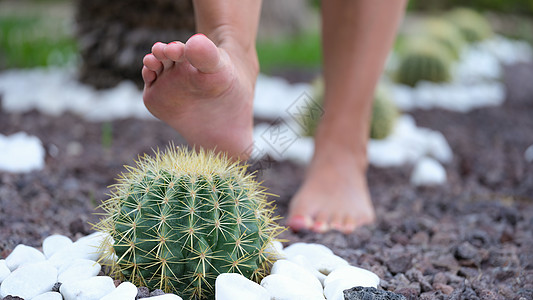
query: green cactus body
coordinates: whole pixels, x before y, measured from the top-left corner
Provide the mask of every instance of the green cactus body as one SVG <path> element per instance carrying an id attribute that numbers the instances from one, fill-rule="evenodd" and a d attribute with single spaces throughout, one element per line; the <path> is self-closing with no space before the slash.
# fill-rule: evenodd
<path id="1" fill-rule="evenodd" d="M 155 158 L 146 156 L 139 160 L 136 168 L 129 168 L 129 173 L 123 174 L 118 184 L 114 186 L 111 198 L 102 205 L 108 216 L 96 226 L 113 237 L 102 246 L 107 253 L 115 253 L 118 259 L 113 268 L 116 274 L 138 285 L 162 289 L 166 292 L 173 292 L 185 298 L 196 299 L 214 299 L 214 282 L 219 273 L 238 273 L 257 281 L 264 275 L 271 262 L 267 259 L 267 246 L 281 230 L 273 217 L 273 209 L 266 199 L 266 193 L 250 174 L 246 175 L 244 167 L 231 163 L 224 157 L 201 151 L 197 153 L 170 148 L 163 154 L 157 152 Z"/>
<path id="2" fill-rule="evenodd" d="M 308 136 L 313 136 L 320 121 L 321 117 L 323 103 L 324 93 L 324 81 L 320 76 L 312 82 L 312 103 L 309 103 L 311 107 L 307 107 L 307 111 L 300 116 L 300 122 L 303 126 L 303 135 Z"/>
<path id="3" fill-rule="evenodd" d="M 384 139 L 389 136 L 392 132 L 396 123 L 396 121 L 399 115 L 399 112 L 395 104 L 389 96 L 389 94 L 382 87 L 378 87 L 374 99 L 372 110 L 372 119 L 370 131 L 370 138 L 375 139 Z"/>
<path id="4" fill-rule="evenodd" d="M 464 37 L 468 42 L 474 42 L 481 41 L 488 38 L 493 35 L 493 32 L 490 24 L 485 17 L 478 12 L 474 10 L 467 8 L 456 8 L 449 12 L 447 16 L 447 19 L 456 26 L 457 26 Z"/>
<path id="5" fill-rule="evenodd" d="M 421 26 L 423 33 L 430 37 L 435 39 L 441 43 L 445 47 L 449 50 L 452 55 L 454 59 L 458 59 L 460 56 L 462 50 L 466 44 L 466 41 L 461 32 L 457 27 L 448 21 L 442 18 L 430 18 L 425 21 L 423 26 Z"/>
<path id="6" fill-rule="evenodd" d="M 411 86 L 415 86 L 417 82 L 424 80 L 434 82 L 444 82 L 449 81 L 451 76 L 450 69 L 452 61 L 450 52 L 446 49 L 437 41 L 433 39 L 423 38 L 417 38 L 405 43 L 407 47 L 402 56 L 397 70 L 396 77 L 397 82 Z"/>

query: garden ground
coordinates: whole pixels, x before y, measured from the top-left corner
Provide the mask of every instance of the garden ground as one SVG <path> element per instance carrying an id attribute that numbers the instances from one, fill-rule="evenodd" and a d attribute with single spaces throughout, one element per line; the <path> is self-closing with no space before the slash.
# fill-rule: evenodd
<path id="1" fill-rule="evenodd" d="M 349 236 L 334 232 L 324 234 L 283 232 L 282 237 L 288 244 L 301 241 L 323 243 L 352 264 L 372 270 L 382 278 L 381 286 L 385 289 L 402 293 L 409 299 L 510 299 L 533 299 L 533 163 L 525 161 L 524 152 L 533 142 L 533 64 L 507 66 L 504 80 L 508 96 L 503 106 L 478 109 L 466 114 L 441 110 L 416 111 L 411 112 L 418 125 L 443 132 L 454 152 L 454 161 L 446 166 L 449 183 L 439 187 L 414 188 L 409 182 L 412 166 L 381 169 L 370 167 L 368 174 L 370 187 L 378 216 L 376 224 L 361 228 Z M 171 140 L 178 144 L 184 143 L 170 128 L 158 121 L 152 120 L 127 119 L 104 123 L 88 122 L 70 114 L 52 118 L 34 111 L 22 114 L 0 111 L 0 132 L 8 135 L 22 130 L 41 139 L 47 151 L 45 169 L 25 174 L 0 173 L 0 258 L 5 258 L 16 245 L 21 243 L 38 247 L 46 236 L 57 233 L 74 238 L 91 233 L 91 225 L 99 219 L 94 209 L 107 197 L 108 188 L 126 164 L 131 164 L 138 155 L 151 152 L 154 147 L 165 148 Z M 286 162 L 264 162 L 257 174 L 271 193 L 280 195 L 275 199 L 279 215 L 285 218 L 289 201 L 303 179 L 304 167 Z"/>

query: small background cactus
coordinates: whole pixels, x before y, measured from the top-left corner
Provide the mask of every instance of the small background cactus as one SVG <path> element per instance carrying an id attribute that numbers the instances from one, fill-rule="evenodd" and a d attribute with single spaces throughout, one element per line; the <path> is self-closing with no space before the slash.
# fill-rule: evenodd
<path id="1" fill-rule="evenodd" d="M 378 85 L 374 97 L 371 122 L 370 127 L 370 138 L 375 139 L 382 139 L 388 136 L 392 131 L 396 122 L 399 112 L 395 104 L 382 86 Z M 303 133 L 307 136 L 314 136 L 317 127 L 321 117 L 315 113 L 319 110 L 310 107 L 308 112 L 301 116 L 306 119 L 299 123 L 304 124 Z M 323 105 L 324 99 L 324 82 L 323 78 L 318 78 L 312 82 L 313 92 L 313 99 L 317 105 Z"/>
<path id="2" fill-rule="evenodd" d="M 458 27 L 460 31 L 463 35 L 466 40 L 470 42 L 474 42 L 481 41 L 488 38 L 493 35 L 493 32 L 490 24 L 485 17 L 478 12 L 472 9 L 466 8 L 455 8 L 449 12 L 446 16 L 448 20 Z"/>
<path id="3" fill-rule="evenodd" d="M 266 201 L 267 194 L 251 175 L 245 173 L 245 167 L 230 162 L 226 157 L 203 151 L 197 153 L 178 148 L 169 147 L 165 153 L 156 152 L 155 157 L 145 156 L 139 159 L 136 167 L 127 167 L 128 172 L 122 175 L 117 184 L 113 186 L 111 198 L 104 203 L 105 217 L 96 227 L 110 236 L 102 246 L 105 258 L 116 254 L 117 260 L 112 266 L 115 275 L 139 285 L 162 289 L 166 292 L 173 292 L 185 298 L 196 299 L 214 299 L 214 282 L 219 273 L 238 273 L 255 280 L 262 278 L 270 264 L 266 248 L 280 231 L 281 227 L 275 223 L 272 205 Z"/>
<path id="4" fill-rule="evenodd" d="M 415 86 L 417 82 L 424 80 L 435 82 L 445 82 L 450 80 L 451 74 L 450 68 L 453 60 L 450 51 L 435 39 L 424 37 L 408 38 L 405 43 L 406 47 L 403 51 L 398 67 L 395 78 L 397 82 L 411 86 Z"/>
<path id="5" fill-rule="evenodd" d="M 422 35 L 427 35 L 429 38 L 433 38 L 439 42 L 450 51 L 454 59 L 459 59 L 461 52 L 467 43 L 461 32 L 458 27 L 449 21 L 444 18 L 433 17 L 426 20 L 421 27 Z"/>
<path id="6" fill-rule="evenodd" d="M 399 111 L 395 104 L 390 97 L 389 93 L 382 87 L 378 87 L 374 99 L 372 110 L 372 120 L 370 128 L 370 137 L 373 139 L 384 139 L 391 134 L 393 130 L 399 115 Z"/>

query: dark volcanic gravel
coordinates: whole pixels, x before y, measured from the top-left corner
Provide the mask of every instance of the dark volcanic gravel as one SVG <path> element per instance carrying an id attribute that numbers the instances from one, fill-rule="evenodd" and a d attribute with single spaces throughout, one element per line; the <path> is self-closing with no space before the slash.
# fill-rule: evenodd
<path id="1" fill-rule="evenodd" d="M 455 156 L 453 162 L 445 166 L 448 174 L 448 183 L 440 187 L 413 188 L 409 183 L 412 166 L 381 169 L 370 167 L 368 174 L 370 187 L 378 218 L 376 224 L 361 228 L 349 235 L 333 232 L 324 234 L 283 232 L 282 238 L 295 242 L 316 242 L 324 244 L 353 264 L 373 271 L 382 279 L 381 288 L 404 296 L 408 299 L 533 299 L 533 164 L 525 161 L 524 152 L 533 141 L 533 64 L 506 67 L 505 83 L 508 90 L 508 98 L 503 106 L 479 109 L 466 114 L 440 110 L 412 111 L 418 125 L 441 131 L 451 145 Z M 183 142 L 172 130 L 160 122 L 130 119 L 110 122 L 113 137 L 111 145 L 102 140 L 102 132 L 110 124 L 90 123 L 72 115 L 49 117 L 36 112 L 10 114 L 0 111 L 0 133 L 7 134 L 24 131 L 41 138 L 47 150 L 45 170 L 26 174 L 0 173 L 0 258 L 6 257 L 18 243 L 39 247 L 45 237 L 58 232 L 74 238 L 91 232 L 90 224 L 99 220 L 93 209 L 106 197 L 107 190 L 125 164 L 131 164 L 138 154 L 151 153 L 154 147 L 164 148 L 172 139 L 177 145 Z M 304 168 L 290 162 L 266 163 L 258 174 L 272 193 L 280 196 L 275 199 L 280 216 L 286 216 L 288 203 L 303 178 Z"/>

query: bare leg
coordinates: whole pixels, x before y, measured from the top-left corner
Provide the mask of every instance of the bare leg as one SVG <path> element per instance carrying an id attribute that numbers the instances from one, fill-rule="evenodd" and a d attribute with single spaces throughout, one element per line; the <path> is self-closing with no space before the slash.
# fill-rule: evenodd
<path id="1" fill-rule="evenodd" d="M 288 224 L 295 230 L 310 229 L 320 232 L 335 229 L 349 233 L 359 226 L 373 222 L 375 217 L 366 182 L 367 156 L 366 152 L 369 130 L 370 115 L 374 90 L 395 37 L 396 30 L 402 17 L 406 1 L 370 0 L 322 0 L 322 29 L 324 56 L 325 98 L 325 113 L 316 133 L 315 152 L 304 183 L 291 202 Z"/>
<path id="2" fill-rule="evenodd" d="M 168 124 L 180 133 L 190 145 L 224 152 L 234 159 L 247 159 L 249 155 L 246 151 L 252 143 L 253 117 L 253 96 L 255 83 L 259 68 L 255 48 L 255 41 L 261 4 L 261 0 L 239 1 L 198 0 L 194 2 L 198 32 L 204 34 L 191 37 L 186 43 L 174 42 L 169 44 L 157 43 L 152 47 L 152 52 L 143 59 L 144 64 L 142 73 L 145 84 L 143 96 L 144 102 L 151 113 Z"/>

